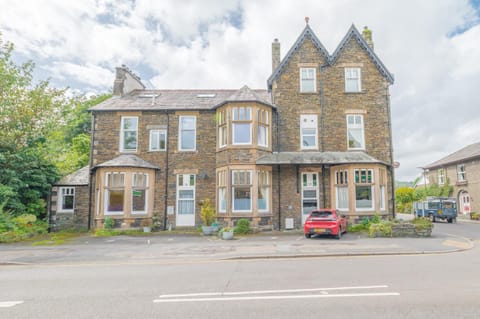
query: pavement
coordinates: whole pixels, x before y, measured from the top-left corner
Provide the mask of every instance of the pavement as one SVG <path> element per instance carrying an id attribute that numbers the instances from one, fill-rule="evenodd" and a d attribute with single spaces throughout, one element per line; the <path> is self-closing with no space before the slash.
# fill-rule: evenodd
<path id="1" fill-rule="evenodd" d="M 328 237 L 306 239 L 300 231 L 275 231 L 243 236 L 237 236 L 232 240 L 223 240 L 215 236 L 204 236 L 200 234 L 187 234 L 165 231 L 142 236 L 130 236 L 96 237 L 86 234 L 62 245 L 54 246 L 34 246 L 30 243 L 0 244 L 0 265 L 87 264 L 137 264 L 191 262 L 203 260 L 221 260 L 320 257 L 393 255 L 426 254 L 452 253 L 470 249 L 475 245 L 469 239 L 453 235 L 435 232 L 435 227 L 431 238 L 371 238 L 355 233 L 347 233 L 339 240 Z"/>

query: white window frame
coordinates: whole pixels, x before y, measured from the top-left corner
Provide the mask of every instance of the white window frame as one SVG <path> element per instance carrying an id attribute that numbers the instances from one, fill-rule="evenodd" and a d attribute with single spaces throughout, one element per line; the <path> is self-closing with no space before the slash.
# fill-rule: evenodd
<path id="1" fill-rule="evenodd" d="M 111 172 L 106 172 L 105 177 L 105 181 L 104 202 L 104 214 L 105 216 L 112 215 L 124 215 L 125 211 L 125 197 L 127 196 L 126 191 L 126 173 L 124 172 L 118 172 L 115 171 Z M 122 185 L 123 191 L 123 205 L 122 203 L 123 210 L 121 211 L 109 211 L 108 208 L 109 198 L 109 194 L 111 190 L 111 188 L 109 184 L 109 175 L 112 175 L 115 174 L 123 175 L 123 187 Z M 120 187 L 117 188 L 120 189 Z"/>
<path id="2" fill-rule="evenodd" d="M 131 174 L 131 192 L 130 190 L 131 198 L 131 215 L 147 214 L 148 208 L 148 198 L 149 180 L 149 176 L 147 173 L 143 172 L 135 172 Z M 137 189 L 144 190 L 145 194 L 145 201 L 144 205 L 145 209 L 142 211 L 135 211 L 133 208 L 133 192 Z M 137 187 L 135 184 L 135 175 L 138 175 L 144 175 L 145 181 L 145 186 L 141 187 Z"/>
<path id="3" fill-rule="evenodd" d="M 150 130 L 149 149 L 149 151 L 166 151 L 167 145 L 167 131 L 165 130 L 160 130 L 154 129 L 156 130 Z M 153 140 L 153 138 L 156 134 L 157 136 L 158 145 L 154 145 Z M 161 144 L 161 138 L 162 134 L 164 137 L 164 146 L 162 149 Z"/>
<path id="4" fill-rule="evenodd" d="M 367 169 L 359 168 L 354 170 L 354 179 L 355 195 L 354 200 L 355 198 L 355 209 L 358 211 L 371 211 L 375 209 L 375 203 L 374 182 L 374 178 L 375 178 L 373 169 Z M 357 191 L 357 187 L 370 187 L 371 199 L 371 206 L 369 207 L 358 207 L 357 204 L 357 197 L 356 195 Z M 365 171 L 366 180 L 363 183 L 361 179 L 362 171 Z M 358 171 L 359 177 L 358 182 L 356 176 Z M 368 178 L 369 174 L 371 178 L 369 182 Z"/>
<path id="5" fill-rule="evenodd" d="M 217 183 L 218 205 L 218 212 L 221 213 L 226 213 L 228 209 L 228 202 L 227 197 L 228 199 L 227 191 L 228 187 L 227 178 L 228 171 L 226 170 L 221 170 L 217 172 Z M 224 208 L 222 208 L 222 200 L 223 200 L 225 204 Z"/>
<path id="6" fill-rule="evenodd" d="M 302 114 L 300 117 L 300 146 L 302 150 L 317 150 L 318 148 L 318 116 L 315 114 Z M 315 145 L 309 146 L 304 146 L 303 144 L 304 137 L 308 137 L 306 136 L 314 136 Z M 304 134 L 304 129 L 314 129 L 316 133 L 312 134 Z"/>
<path id="7" fill-rule="evenodd" d="M 253 183 L 252 179 L 253 177 L 252 170 L 232 170 L 232 182 L 231 186 L 232 192 L 231 197 L 232 195 L 232 212 L 235 213 L 243 213 L 247 212 L 251 213 L 253 210 L 252 204 L 253 200 L 253 195 L 252 191 L 253 187 Z M 235 209 L 235 187 L 249 187 L 250 189 L 250 199 L 249 197 L 250 202 L 249 205 L 250 209 L 241 210 L 239 209 Z M 250 183 L 248 184 L 242 184 L 236 183 L 235 177 L 235 173 L 238 173 L 236 172 L 248 173 Z"/>
<path id="8" fill-rule="evenodd" d="M 300 84 L 300 92 L 303 93 L 313 93 L 317 92 L 316 83 L 316 68 L 309 67 L 307 68 L 300 68 L 299 72 Z M 305 88 L 306 84 L 305 81 L 309 81 L 309 84 L 312 80 L 313 82 L 313 90 Z"/>
<path id="9" fill-rule="evenodd" d="M 228 112 L 226 108 L 222 110 L 218 110 L 216 114 L 218 130 L 218 146 L 219 148 L 223 148 L 227 146 L 228 144 L 228 129 L 227 116 Z"/>
<path id="10" fill-rule="evenodd" d="M 386 209 L 386 197 L 385 199 L 386 194 L 385 189 L 386 191 L 386 186 L 384 185 L 380 185 L 380 209 L 381 211 L 385 211 Z"/>
<path id="11" fill-rule="evenodd" d="M 361 114 L 347 114 L 346 116 L 347 132 L 347 144 L 348 150 L 365 150 L 365 137 L 364 120 L 364 116 Z M 361 146 L 359 147 L 350 147 L 350 140 L 349 136 L 351 130 L 359 131 L 360 129 L 361 137 Z M 351 118 L 353 118 L 353 123 L 351 124 L 349 120 Z M 357 119 L 360 119 L 360 123 L 357 123 Z"/>
<path id="12" fill-rule="evenodd" d="M 137 152 L 138 148 L 138 133 L 139 121 L 137 116 L 122 116 L 121 118 L 120 139 L 120 152 Z M 135 131 L 136 146 L 135 149 L 127 149 L 124 147 L 125 141 L 125 133 L 128 132 L 132 132 Z M 125 120 L 127 120 L 128 119 L 135 119 L 136 121 L 136 128 L 135 130 L 131 129 L 126 130 L 124 127 Z"/>
<path id="13" fill-rule="evenodd" d="M 349 202 L 350 204 L 349 198 L 348 177 L 348 170 L 338 170 L 340 171 L 336 171 L 335 175 L 336 195 L 336 208 L 340 211 L 348 211 L 349 209 Z M 345 205 L 345 207 L 340 207 L 341 200 L 340 199 L 340 192 L 344 192 L 346 191 L 346 196 L 345 200 L 343 201 Z M 341 195 L 345 195 L 344 193 Z"/>
<path id="14" fill-rule="evenodd" d="M 361 68 L 353 67 L 355 68 L 345 68 L 345 92 L 350 93 L 356 93 L 361 92 L 362 88 L 361 87 Z M 353 88 L 348 84 L 351 83 L 356 83 L 352 86 L 356 86 Z"/>
<path id="15" fill-rule="evenodd" d="M 457 167 L 457 181 L 459 182 L 463 182 L 467 180 L 466 177 L 466 175 L 465 164 L 458 164 Z"/>
<path id="16" fill-rule="evenodd" d="M 252 116 L 252 107 L 234 107 L 232 110 L 232 144 L 235 145 L 251 145 L 252 143 L 252 125 L 253 121 Z M 245 125 L 248 124 L 249 128 L 249 141 L 244 143 L 236 142 L 236 138 L 235 129 L 236 125 Z M 244 113 L 246 116 L 248 113 L 248 118 L 241 119 L 240 114 L 240 109 L 243 109 L 248 112 Z"/>
<path id="17" fill-rule="evenodd" d="M 68 213 L 73 213 L 75 208 L 75 187 L 59 187 L 57 195 L 57 212 Z M 70 209 L 63 209 L 63 203 L 65 202 L 64 198 L 67 196 L 72 196 L 73 198 L 73 203 L 72 201 L 73 207 Z"/>
<path id="18" fill-rule="evenodd" d="M 445 177 L 446 173 L 444 168 L 442 168 L 438 170 L 438 184 L 440 185 L 444 185 L 445 183 Z"/>
<path id="19" fill-rule="evenodd" d="M 270 122 L 269 117 L 269 113 L 268 111 L 263 109 L 259 109 L 258 111 L 257 109 L 257 145 L 263 147 L 268 147 L 269 143 L 269 124 Z M 261 129 L 263 131 L 264 129 L 264 133 L 265 143 L 261 143 L 260 134 Z"/>
<path id="20" fill-rule="evenodd" d="M 196 116 L 193 116 L 189 115 L 187 116 L 179 116 L 179 123 L 178 150 L 181 151 L 195 151 L 196 149 L 196 120 L 197 120 Z M 193 130 L 194 138 L 193 148 L 183 148 L 183 132 L 192 131 L 191 127 L 187 129 L 182 127 L 182 119 L 184 119 L 185 118 L 193 118 L 194 122 L 194 126 Z"/>
<path id="21" fill-rule="evenodd" d="M 263 212 L 261 213 L 270 212 L 271 182 L 270 175 L 271 177 L 270 171 L 266 170 L 261 170 L 257 171 L 257 208 L 258 212 Z M 260 209 L 259 204 L 259 198 L 258 193 L 259 193 L 261 189 L 265 189 L 266 202 L 265 209 Z M 267 183 L 260 183 L 260 175 L 261 175 L 264 174 L 265 182 Z"/>

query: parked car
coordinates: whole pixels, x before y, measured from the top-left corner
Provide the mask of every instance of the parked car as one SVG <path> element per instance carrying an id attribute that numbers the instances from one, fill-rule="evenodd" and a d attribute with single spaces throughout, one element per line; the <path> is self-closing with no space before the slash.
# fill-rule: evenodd
<path id="1" fill-rule="evenodd" d="M 321 209 L 312 211 L 305 221 L 304 228 L 305 237 L 309 238 L 314 235 L 331 235 L 336 236 L 337 240 L 341 238 L 342 234 L 347 232 L 347 221 L 345 215 L 340 215 L 338 211 L 334 209 Z"/>
<path id="2" fill-rule="evenodd" d="M 413 205 L 416 217 L 422 217 L 429 218 L 433 223 L 438 219 L 445 220 L 449 223 L 456 222 L 457 215 L 456 202 L 456 198 L 440 197 L 427 197 L 427 199 L 423 201 L 419 202 L 415 202 Z"/>

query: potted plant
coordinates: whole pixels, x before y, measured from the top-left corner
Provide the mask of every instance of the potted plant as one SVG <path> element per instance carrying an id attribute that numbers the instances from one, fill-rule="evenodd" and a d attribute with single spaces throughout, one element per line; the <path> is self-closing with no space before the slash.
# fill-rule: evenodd
<path id="1" fill-rule="evenodd" d="M 202 230 L 205 235 L 210 235 L 213 233 L 214 229 L 215 228 L 211 225 L 214 223 L 216 217 L 216 213 L 214 208 L 212 207 L 211 202 L 209 198 L 205 199 L 201 206 L 200 216 L 202 220 L 203 225 L 202 226 Z"/>
<path id="2" fill-rule="evenodd" d="M 151 232 L 151 225 L 152 223 L 150 219 L 143 219 L 141 223 L 141 225 L 143 228 L 143 232 L 147 233 Z"/>
<path id="3" fill-rule="evenodd" d="M 222 239 L 225 240 L 232 240 L 234 237 L 234 229 L 230 227 L 225 227 L 220 230 Z"/>

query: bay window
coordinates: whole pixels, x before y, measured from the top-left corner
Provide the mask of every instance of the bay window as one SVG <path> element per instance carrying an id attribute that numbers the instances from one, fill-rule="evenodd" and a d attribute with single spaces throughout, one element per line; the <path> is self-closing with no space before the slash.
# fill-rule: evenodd
<path id="1" fill-rule="evenodd" d="M 232 111 L 233 111 L 233 144 L 239 145 L 246 144 L 252 144 L 252 139 L 251 135 L 252 131 L 252 113 L 250 107 L 234 107 Z"/>
<path id="2" fill-rule="evenodd" d="M 252 208 L 252 171 L 234 170 L 232 172 L 232 194 L 233 212 L 251 212 Z"/>

